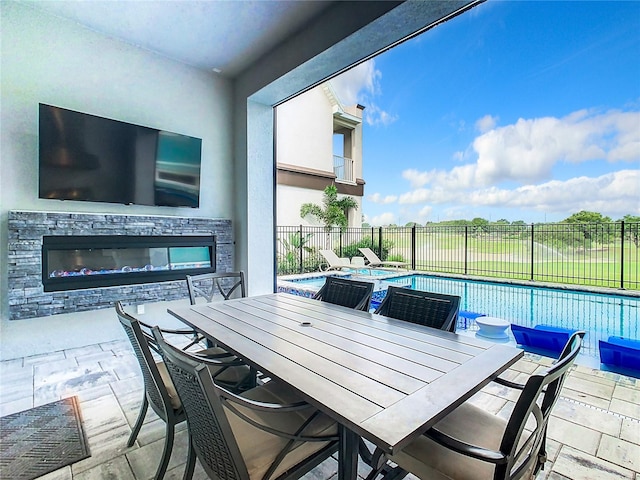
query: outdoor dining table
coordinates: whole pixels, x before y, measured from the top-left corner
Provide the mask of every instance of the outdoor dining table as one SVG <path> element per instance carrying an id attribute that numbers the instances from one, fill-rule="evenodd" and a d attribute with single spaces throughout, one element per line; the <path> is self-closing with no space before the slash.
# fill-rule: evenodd
<path id="1" fill-rule="evenodd" d="M 357 475 L 359 437 L 365 438 L 388 453 L 397 452 L 470 397 L 524 355 L 522 350 L 502 344 L 491 343 L 471 337 L 437 330 L 374 314 L 355 310 L 286 293 L 277 293 L 186 307 L 171 308 L 167 311 L 241 358 L 256 369 L 291 386 L 307 401 L 338 422 L 340 439 L 338 476 L 340 480 L 355 480 Z"/>

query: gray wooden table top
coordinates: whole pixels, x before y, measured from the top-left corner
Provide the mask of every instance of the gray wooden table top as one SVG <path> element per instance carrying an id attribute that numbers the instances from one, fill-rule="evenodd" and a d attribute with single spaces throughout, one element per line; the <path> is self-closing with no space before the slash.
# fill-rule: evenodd
<path id="1" fill-rule="evenodd" d="M 195 306 L 169 309 L 170 313 L 211 338 L 269 376 L 280 379 L 293 387 L 307 400 L 358 434 L 391 453 L 397 451 L 471 396 L 522 356 L 524 352 L 513 347 L 485 342 L 474 338 L 436 330 L 376 315 L 284 293 L 278 293 Z"/>

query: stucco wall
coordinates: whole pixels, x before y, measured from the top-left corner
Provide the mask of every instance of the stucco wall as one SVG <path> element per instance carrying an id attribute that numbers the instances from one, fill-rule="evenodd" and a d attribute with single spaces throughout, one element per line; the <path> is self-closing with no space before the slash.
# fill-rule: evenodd
<path id="1" fill-rule="evenodd" d="M 322 87 L 319 86 L 280 105 L 276 109 L 277 132 L 276 149 L 277 162 L 331 172 L 333 172 L 333 122 L 332 107 Z"/>
<path id="2" fill-rule="evenodd" d="M 1 28 L 0 137 L 0 275 L 1 319 L 7 319 L 7 216 L 9 210 L 25 210 L 183 216 L 233 219 L 232 109 L 232 92 L 230 82 L 212 74 L 181 64 L 101 35 L 70 21 L 49 15 L 27 5 L 11 2 L 2 2 L 0 13 Z M 39 102 L 202 138 L 202 169 L 200 209 L 130 206 L 102 203 L 44 200 L 38 199 L 38 106 Z"/>

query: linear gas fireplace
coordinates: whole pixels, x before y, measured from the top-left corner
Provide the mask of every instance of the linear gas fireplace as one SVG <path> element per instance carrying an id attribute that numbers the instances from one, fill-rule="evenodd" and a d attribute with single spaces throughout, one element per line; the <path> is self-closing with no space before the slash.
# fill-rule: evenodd
<path id="1" fill-rule="evenodd" d="M 184 280 L 187 275 L 216 272 L 216 243 L 214 235 L 175 236 L 113 235 L 77 236 L 73 235 L 67 236 L 55 235 L 42 237 L 42 282 L 45 292 L 161 282 L 171 280 Z"/>

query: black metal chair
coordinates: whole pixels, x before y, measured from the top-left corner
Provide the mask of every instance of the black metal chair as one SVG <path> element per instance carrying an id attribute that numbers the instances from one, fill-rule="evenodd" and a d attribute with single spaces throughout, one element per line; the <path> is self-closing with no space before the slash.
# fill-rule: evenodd
<path id="1" fill-rule="evenodd" d="M 313 298 L 322 301 L 362 311 L 369 311 L 374 284 L 370 282 L 353 280 L 346 278 L 331 276 L 327 276 L 325 283 Z"/>
<path id="2" fill-rule="evenodd" d="M 139 413 L 126 446 L 131 447 L 134 443 L 140 431 L 149 406 L 166 423 L 166 432 L 164 448 L 161 459 L 154 478 L 158 480 L 163 478 L 169 462 L 174 441 L 175 426 L 186 420 L 185 414 L 181 402 L 165 365 L 159 357 L 159 351 L 155 340 L 151 333 L 151 326 L 138 320 L 125 312 L 121 302 L 117 302 L 115 306 L 118 318 L 131 343 L 142 372 L 144 383 L 143 399 Z M 216 368 L 211 370 L 228 386 L 234 388 L 245 384 L 250 374 L 250 369 L 234 357 L 230 357 L 227 352 L 210 361 Z M 187 335 L 192 339 L 183 348 L 190 348 L 194 346 L 198 338 L 193 330 L 163 329 L 166 334 Z M 205 349 L 197 353 L 208 355 L 216 354 L 213 350 Z M 158 355 L 157 360 L 153 352 Z"/>
<path id="3" fill-rule="evenodd" d="M 457 408 L 416 440 L 396 454 L 386 456 L 377 450 L 375 462 L 382 465 L 367 478 L 372 479 L 381 471 L 386 471 L 384 478 L 388 480 L 402 478 L 408 471 L 422 479 L 435 478 L 450 478 L 458 480 L 514 480 L 533 477 L 543 466 L 546 459 L 544 448 L 547 427 L 551 412 L 558 398 L 569 369 L 573 364 L 581 348 L 584 332 L 576 332 L 570 338 L 566 345 L 563 357 L 543 372 L 531 375 L 524 386 L 511 415 L 507 420 L 491 414 L 467 402 Z M 385 470 L 386 463 L 379 460 L 389 460 L 398 466 Z"/>
<path id="4" fill-rule="evenodd" d="M 299 478 L 336 452 L 338 448 L 338 426 L 334 421 L 300 398 L 279 382 L 273 381 L 246 391 L 239 395 L 224 388 L 210 374 L 208 360 L 193 356 L 165 343 L 159 330 L 154 328 L 153 333 L 185 409 L 189 434 L 189 454 L 186 472 L 193 472 L 196 455 L 209 477 L 218 480 L 281 480 Z"/>
<path id="5" fill-rule="evenodd" d="M 239 271 L 237 272 L 221 272 L 196 275 L 187 275 L 186 278 L 191 305 L 197 304 L 198 298 L 202 298 L 208 303 L 213 301 L 216 292 L 220 293 L 224 301 L 234 297 L 247 297 L 244 272 Z"/>
<path id="6" fill-rule="evenodd" d="M 583 339 L 586 333 L 585 331 L 575 331 L 564 346 L 557 360 L 554 360 L 553 365 L 563 360 L 571 354 L 575 336 L 577 336 L 581 339 Z M 544 468 L 544 464 L 546 461 L 547 456 L 546 447 L 546 425 L 542 441 L 541 447 L 538 455 L 539 459 L 538 465 L 535 469 L 534 474 L 536 474 L 539 470 Z M 494 382 L 507 387 L 522 391 L 525 389 L 525 384 L 522 384 L 505 379 L 501 377 L 497 377 Z"/>
<path id="7" fill-rule="evenodd" d="M 375 313 L 402 320 L 446 331 L 454 332 L 456 325 L 460 301 L 460 297 L 416 290 L 393 286 L 389 286 L 385 297 Z"/>

